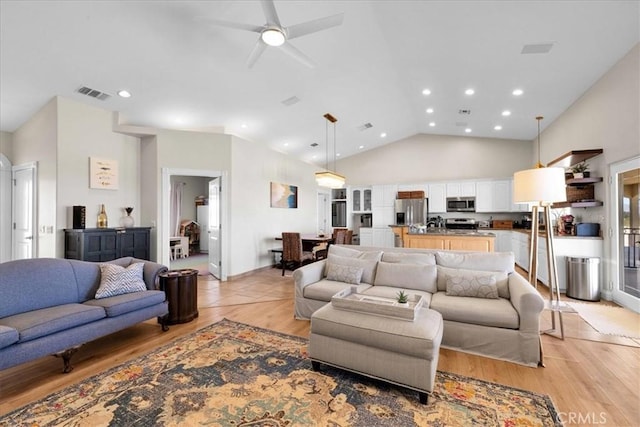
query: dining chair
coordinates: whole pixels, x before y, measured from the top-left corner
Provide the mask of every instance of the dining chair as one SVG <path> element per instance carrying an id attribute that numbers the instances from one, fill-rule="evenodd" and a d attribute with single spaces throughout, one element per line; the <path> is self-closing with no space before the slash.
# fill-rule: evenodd
<path id="1" fill-rule="evenodd" d="M 336 232 L 336 234 L 334 240 L 335 245 L 336 244 L 344 244 L 348 245 L 352 244 L 353 230 L 345 229 L 341 229 Z"/>
<path id="2" fill-rule="evenodd" d="M 283 252 L 281 261 L 282 267 L 282 276 L 284 276 L 287 263 L 292 263 L 296 266 L 300 266 L 314 261 L 313 253 L 308 251 L 303 251 L 300 233 L 294 232 L 283 232 L 282 234 Z"/>

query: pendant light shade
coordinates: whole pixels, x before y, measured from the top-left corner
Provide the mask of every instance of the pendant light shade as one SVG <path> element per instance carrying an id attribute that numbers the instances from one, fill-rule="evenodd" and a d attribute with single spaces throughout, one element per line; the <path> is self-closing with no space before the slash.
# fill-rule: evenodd
<path id="1" fill-rule="evenodd" d="M 336 129 L 335 124 L 338 120 L 328 112 L 323 117 L 327 120 L 326 125 L 326 130 L 325 134 L 326 138 L 325 144 L 326 156 L 326 163 L 325 167 L 326 171 L 322 172 L 316 172 L 315 175 L 316 181 L 318 186 L 325 187 L 333 189 L 337 188 L 341 188 L 345 185 L 346 181 L 345 177 L 335 172 L 335 166 L 336 134 Z M 332 123 L 334 132 L 334 154 L 333 158 L 334 162 L 334 171 L 330 171 L 328 167 L 328 148 L 329 136 L 328 138 L 329 130 L 328 131 L 329 123 Z"/>

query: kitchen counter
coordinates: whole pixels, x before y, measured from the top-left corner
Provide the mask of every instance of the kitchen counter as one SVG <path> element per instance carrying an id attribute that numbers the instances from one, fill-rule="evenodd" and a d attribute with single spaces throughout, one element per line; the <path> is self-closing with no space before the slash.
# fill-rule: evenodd
<path id="1" fill-rule="evenodd" d="M 603 240 L 603 237 L 599 236 L 584 236 L 566 235 L 562 235 L 554 234 L 554 239 L 574 239 L 597 240 Z M 531 229 L 502 229 L 482 228 L 477 231 L 486 231 L 484 230 L 492 231 L 510 231 L 517 232 L 522 234 L 531 235 Z M 543 237 L 546 236 L 546 232 L 542 231 L 544 232 L 539 232 L 539 236 Z"/>
<path id="2" fill-rule="evenodd" d="M 495 237 L 495 234 L 486 231 L 466 230 L 461 230 L 443 229 L 436 228 L 432 229 L 428 229 L 423 232 L 412 232 L 410 231 L 405 234 L 410 235 L 430 235 L 449 236 L 453 235 L 457 236 L 474 237 L 485 237 L 483 236 Z"/>

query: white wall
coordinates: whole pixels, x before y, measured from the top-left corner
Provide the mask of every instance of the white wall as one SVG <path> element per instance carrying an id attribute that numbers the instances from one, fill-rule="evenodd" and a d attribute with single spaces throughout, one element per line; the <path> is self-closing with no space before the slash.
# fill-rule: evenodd
<path id="1" fill-rule="evenodd" d="M 640 44 L 638 44 L 614 66 L 542 133 L 542 146 L 556 158 L 567 151 L 579 149 L 604 148 L 603 154 L 589 161 L 592 176 L 603 176 L 604 182 L 595 187 L 595 198 L 605 202 L 604 207 L 585 209 L 568 209 L 580 222 L 600 222 L 605 238 L 605 267 L 603 281 L 606 290 L 610 290 L 612 278 L 617 272 L 619 264 L 611 258 L 611 250 L 607 230 L 615 219 L 610 217 L 609 207 L 611 192 L 608 184 L 609 174 L 609 166 L 613 163 L 636 156 L 640 154 Z"/>
<path id="2" fill-rule="evenodd" d="M 13 134 L 5 131 L 0 131 L 0 153 L 5 155 L 9 160 L 9 161 L 13 162 L 13 145 L 12 147 Z"/>
<path id="3" fill-rule="evenodd" d="M 530 159 L 532 155 L 532 145 L 529 141 L 419 134 L 339 161 L 336 166 L 337 172 L 345 175 L 349 185 L 391 184 L 396 183 L 416 183 L 429 181 L 452 180 L 474 178 L 504 178 L 511 177 L 515 171 L 532 167 Z M 537 125 L 532 119 L 532 127 Z"/>
<path id="4" fill-rule="evenodd" d="M 56 249 L 55 232 L 51 234 L 39 233 L 40 226 L 49 226 L 55 228 L 56 221 L 57 139 L 57 99 L 54 98 L 49 102 L 17 130 L 13 133 L 13 165 L 17 166 L 31 162 L 37 162 L 38 166 L 37 195 L 38 194 L 37 204 L 36 235 L 37 257 L 56 257 Z"/>
<path id="5" fill-rule="evenodd" d="M 274 240 L 276 236 L 281 236 L 282 231 L 297 231 L 303 233 L 315 233 L 317 212 L 317 187 L 315 181 L 315 167 L 286 155 L 270 150 L 264 145 L 247 141 L 234 137 L 232 145 L 231 208 L 231 259 L 230 276 L 272 264 L 273 256 L 268 249 L 282 245 Z M 270 185 L 271 181 L 298 186 L 298 209 L 270 208 Z"/>
<path id="6" fill-rule="evenodd" d="M 96 228 L 100 205 L 104 203 L 107 214 L 109 228 L 122 226 L 121 219 L 126 215 L 124 208 L 130 206 L 134 208 L 132 215 L 137 226 L 151 224 L 140 224 L 140 139 L 112 131 L 112 112 L 60 97 L 58 97 L 58 153 L 57 176 L 57 213 L 58 247 L 57 256 L 64 257 L 64 228 L 71 228 L 72 222 L 70 207 L 77 205 L 86 205 L 86 228 Z M 109 159 L 118 162 L 118 189 L 114 190 L 94 189 L 89 187 L 89 157 Z"/>

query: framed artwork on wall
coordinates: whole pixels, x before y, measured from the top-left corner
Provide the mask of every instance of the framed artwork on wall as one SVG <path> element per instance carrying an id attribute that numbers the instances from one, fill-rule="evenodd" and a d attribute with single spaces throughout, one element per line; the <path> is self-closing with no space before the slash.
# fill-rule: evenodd
<path id="1" fill-rule="evenodd" d="M 89 158 L 90 163 L 89 174 L 90 174 L 89 183 L 89 187 L 93 189 L 99 189 L 118 190 L 118 162 L 115 160 L 92 157 Z"/>
<path id="2" fill-rule="evenodd" d="M 271 182 L 270 187 L 271 202 L 270 206 L 273 208 L 298 208 L 298 187 L 293 185 Z"/>

